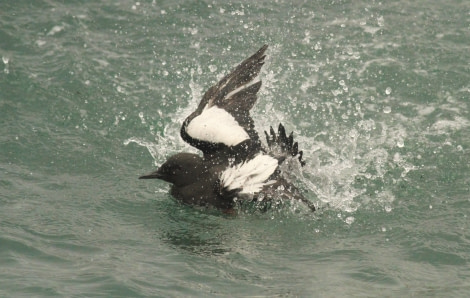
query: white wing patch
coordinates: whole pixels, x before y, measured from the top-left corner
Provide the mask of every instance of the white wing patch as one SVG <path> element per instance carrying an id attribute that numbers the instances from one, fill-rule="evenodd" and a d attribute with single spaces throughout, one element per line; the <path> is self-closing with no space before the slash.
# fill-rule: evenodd
<path id="1" fill-rule="evenodd" d="M 233 146 L 238 144 L 245 140 L 249 139 L 249 135 L 238 123 L 233 116 L 223 109 L 217 107 L 217 106 L 213 106 L 203 110 L 203 112 L 192 120 L 187 127 L 186 131 L 192 138 L 213 143 L 222 143 L 228 146 Z"/>
<path id="2" fill-rule="evenodd" d="M 229 190 L 240 188 L 242 193 L 247 194 L 253 194 L 260 191 L 263 186 L 275 183 L 275 180 L 266 181 L 274 172 L 278 165 L 278 161 L 272 157 L 268 155 L 259 154 L 253 159 L 243 163 L 238 164 L 225 170 L 221 176 L 221 184 Z"/>
<path id="3" fill-rule="evenodd" d="M 255 84 L 259 82 L 259 81 L 252 81 L 250 82 L 240 86 L 237 88 L 233 90 L 224 96 L 224 100 L 228 100 L 229 99 L 235 94 Z M 222 88 L 230 82 L 230 80 L 222 87 L 220 88 Z"/>

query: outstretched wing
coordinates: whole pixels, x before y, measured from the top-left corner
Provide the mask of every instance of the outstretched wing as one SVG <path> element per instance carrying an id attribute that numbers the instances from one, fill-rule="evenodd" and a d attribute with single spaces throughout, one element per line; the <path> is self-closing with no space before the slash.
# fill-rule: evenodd
<path id="1" fill-rule="evenodd" d="M 186 142 L 202 151 L 206 157 L 216 152 L 223 150 L 227 152 L 242 152 L 236 149 L 237 146 L 260 146 L 259 138 L 254 128 L 254 123 L 249 113 L 256 101 L 257 97 L 257 93 L 261 86 L 261 81 L 254 81 L 264 63 L 265 53 L 268 46 L 265 45 L 253 55 L 245 60 L 215 85 L 210 88 L 204 95 L 196 111 L 186 118 L 181 129 L 181 136 Z"/>

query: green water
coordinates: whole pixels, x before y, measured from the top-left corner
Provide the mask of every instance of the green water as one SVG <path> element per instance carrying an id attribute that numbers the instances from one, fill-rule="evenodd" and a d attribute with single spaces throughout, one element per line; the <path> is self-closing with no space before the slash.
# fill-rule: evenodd
<path id="1" fill-rule="evenodd" d="M 470 290 L 470 62 L 470 5 L 469 1 L 269 1 L 220 3 L 211 1 L 9 1 L 0 1 L 0 219 L 0 297 L 169 296 L 266 296 L 333 297 L 362 296 L 467 297 Z M 169 186 L 162 182 L 137 180 L 138 176 L 153 169 L 174 152 L 193 150 L 179 138 L 180 123 L 196 106 L 203 92 L 236 64 L 266 43 L 270 46 L 262 74 L 263 86 L 252 114 L 259 132 L 281 122 L 294 132 L 308 164 L 294 181 L 320 210 L 312 216 L 301 206 L 288 206 L 265 213 L 247 212 L 234 217 L 180 205 L 168 195 Z"/>

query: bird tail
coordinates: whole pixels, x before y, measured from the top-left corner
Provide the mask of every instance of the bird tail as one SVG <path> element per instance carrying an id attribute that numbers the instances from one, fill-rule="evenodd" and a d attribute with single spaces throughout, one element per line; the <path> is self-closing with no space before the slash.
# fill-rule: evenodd
<path id="1" fill-rule="evenodd" d="M 287 137 L 284 126 L 280 122 L 277 134 L 271 126 L 270 128 L 270 132 L 265 131 L 266 140 L 267 142 L 269 151 L 277 157 L 280 161 L 281 164 L 284 159 L 290 157 L 297 157 L 302 167 L 306 164 L 303 158 L 303 152 L 298 150 L 298 143 L 293 141 L 293 131 Z"/>

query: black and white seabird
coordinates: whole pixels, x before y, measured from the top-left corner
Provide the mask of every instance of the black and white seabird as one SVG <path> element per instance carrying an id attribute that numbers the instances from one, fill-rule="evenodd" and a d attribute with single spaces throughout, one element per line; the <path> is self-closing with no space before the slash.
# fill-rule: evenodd
<path id="1" fill-rule="evenodd" d="M 287 136 L 284 127 L 280 123 L 277 134 L 271 126 L 269 133 L 265 131 L 267 146 L 263 146 L 255 129 L 253 120 L 249 113 L 257 98 L 257 93 L 261 86 L 261 81 L 254 81 L 264 63 L 265 53 L 268 46 L 264 45 L 253 55 L 245 60 L 206 92 L 196 110 L 185 119 L 180 132 L 182 139 L 192 146 L 202 151 L 204 157 L 191 153 L 179 153 L 172 156 L 157 170 L 149 174 L 139 177 L 139 179 L 161 179 L 172 184 L 171 195 L 186 204 L 215 207 L 227 211 L 232 210 L 237 201 L 267 201 L 277 199 L 290 199 L 302 201 L 314 212 L 315 207 L 309 200 L 305 199 L 297 188 L 287 181 L 281 168 L 286 162 L 298 162 L 303 167 L 302 151 L 298 151 L 298 143 L 293 141 L 293 133 Z"/>

